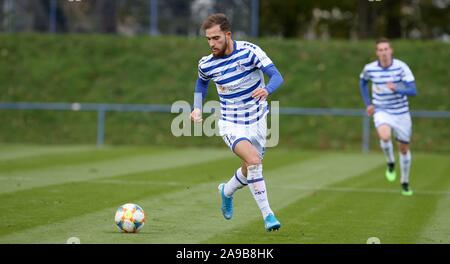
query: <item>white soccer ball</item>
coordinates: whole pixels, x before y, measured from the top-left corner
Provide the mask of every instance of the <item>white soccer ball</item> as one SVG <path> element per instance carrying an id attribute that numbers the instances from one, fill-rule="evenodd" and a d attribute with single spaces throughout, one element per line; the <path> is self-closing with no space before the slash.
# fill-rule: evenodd
<path id="1" fill-rule="evenodd" d="M 139 232 L 145 224 L 145 214 L 143 209 L 136 204 L 128 203 L 119 207 L 116 212 L 115 217 L 115 223 L 121 232 L 132 233 Z"/>

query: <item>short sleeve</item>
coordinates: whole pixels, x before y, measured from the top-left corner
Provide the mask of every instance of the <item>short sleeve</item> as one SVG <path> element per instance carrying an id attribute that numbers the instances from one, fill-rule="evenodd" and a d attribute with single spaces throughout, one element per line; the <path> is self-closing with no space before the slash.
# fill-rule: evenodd
<path id="1" fill-rule="evenodd" d="M 198 69 L 198 76 L 201 80 L 205 81 L 209 81 L 210 79 L 207 75 L 203 73 L 200 67 Z"/>
<path id="2" fill-rule="evenodd" d="M 248 44 L 250 51 L 251 49 L 253 64 L 258 68 L 264 68 L 272 64 L 273 64 L 272 60 L 268 57 L 266 53 L 259 47 L 253 44 Z"/>
<path id="3" fill-rule="evenodd" d="M 403 72 L 402 70 L 401 78 L 402 76 L 402 81 L 406 82 L 410 82 L 415 81 L 415 80 L 414 76 L 412 72 L 408 66 L 409 65 L 407 65 L 403 63 L 402 66 Z"/>
<path id="4" fill-rule="evenodd" d="M 360 79 L 362 79 L 368 81 L 370 80 L 370 77 L 367 70 L 367 66 L 365 66 L 360 74 Z"/>
<path id="5" fill-rule="evenodd" d="M 198 76 L 201 80 L 205 81 L 209 81 L 210 79 L 210 77 L 202 71 L 201 65 L 204 60 L 205 60 L 205 58 L 201 58 L 203 59 L 200 59 L 198 66 Z"/>

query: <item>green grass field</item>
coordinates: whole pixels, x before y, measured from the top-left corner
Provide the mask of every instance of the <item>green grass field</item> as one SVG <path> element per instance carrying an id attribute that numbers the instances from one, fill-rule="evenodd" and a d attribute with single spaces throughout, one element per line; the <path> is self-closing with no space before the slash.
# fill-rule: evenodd
<path id="1" fill-rule="evenodd" d="M 306 152 L 298 150 L 269 149 L 264 161 L 264 171 L 271 205 L 283 226 L 279 232 L 265 233 L 261 215 L 249 191 L 244 188 L 235 194 L 235 217 L 230 221 L 224 220 L 220 212 L 217 184 L 230 178 L 240 163 L 225 147 L 216 149 L 206 148 L 106 147 L 102 149 L 86 146 L 2 145 L 0 149 L 0 243 L 65 243 L 69 237 L 77 237 L 84 243 L 365 243 L 369 237 L 378 237 L 382 243 L 450 243 L 450 156 L 413 152 L 412 184 L 415 194 L 411 198 L 400 195 L 399 183 L 388 183 L 384 177 L 384 159 L 380 151 L 365 155 L 355 152 Z M 122 234 L 114 227 L 113 218 L 117 206 L 127 202 L 138 203 L 147 213 L 147 223 L 139 234 Z"/>

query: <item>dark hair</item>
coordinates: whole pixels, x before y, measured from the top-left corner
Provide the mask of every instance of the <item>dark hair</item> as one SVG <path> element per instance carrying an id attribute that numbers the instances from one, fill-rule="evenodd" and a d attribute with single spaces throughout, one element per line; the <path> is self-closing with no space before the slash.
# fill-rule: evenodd
<path id="1" fill-rule="evenodd" d="M 231 31 L 231 25 L 227 18 L 225 14 L 221 13 L 217 13 L 209 16 L 205 19 L 202 25 L 202 30 L 204 31 L 216 25 L 220 25 L 220 27 L 221 31 L 226 32 Z"/>
<path id="2" fill-rule="evenodd" d="M 378 38 L 376 41 L 376 45 L 378 45 L 380 43 L 386 43 L 390 44 L 390 40 L 384 37 L 380 37 L 382 38 Z"/>

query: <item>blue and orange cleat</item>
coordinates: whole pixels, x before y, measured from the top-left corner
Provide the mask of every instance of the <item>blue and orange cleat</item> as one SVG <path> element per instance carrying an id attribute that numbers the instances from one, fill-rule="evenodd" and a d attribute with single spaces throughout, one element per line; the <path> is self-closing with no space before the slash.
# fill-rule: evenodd
<path id="1" fill-rule="evenodd" d="M 266 231 L 270 232 L 271 231 L 275 231 L 281 228 L 281 224 L 280 223 L 273 214 L 269 214 L 264 220 L 265 227 Z"/>
<path id="2" fill-rule="evenodd" d="M 230 220 L 232 218 L 233 214 L 233 197 L 227 197 L 224 193 L 224 191 L 225 183 L 221 183 L 218 187 L 219 192 L 221 197 L 222 202 L 221 209 L 223 215 L 226 220 Z"/>

